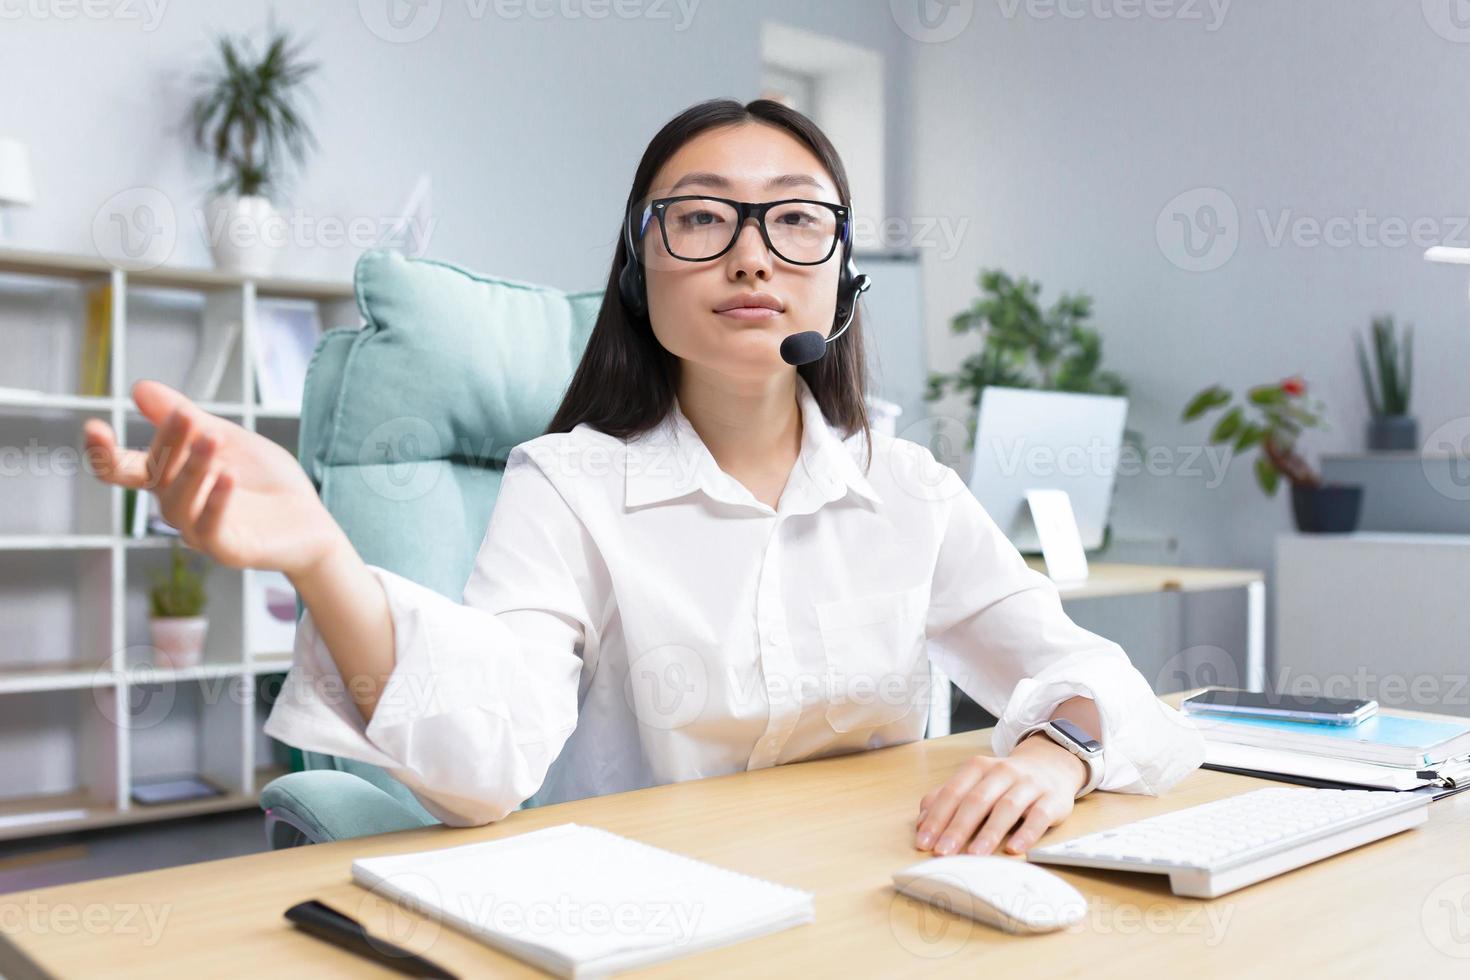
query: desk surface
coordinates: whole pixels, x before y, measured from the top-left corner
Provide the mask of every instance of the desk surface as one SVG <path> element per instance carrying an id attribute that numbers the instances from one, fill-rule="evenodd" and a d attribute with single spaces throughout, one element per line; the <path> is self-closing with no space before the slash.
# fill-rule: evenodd
<path id="1" fill-rule="evenodd" d="M 1249 965 L 1275 976 L 1317 976 L 1326 965 L 1358 975 L 1463 976 L 1470 959 L 1470 793 L 1433 802 L 1424 825 L 1210 901 L 1174 897 L 1162 876 L 1053 868 L 1090 898 L 1089 916 L 1077 927 L 1041 936 L 1015 937 L 893 894 L 889 874 L 925 857 L 911 846 L 918 799 L 989 742 L 983 733 L 965 733 L 925 742 L 517 812 L 494 826 L 457 830 L 432 828 L 0 896 L 0 975 L 27 977 L 23 956 L 59 977 L 264 975 L 334 977 L 392 974 L 293 930 L 281 916 L 286 906 L 316 896 L 358 917 L 372 929 L 468 977 L 543 975 L 446 927 L 393 908 L 350 882 L 351 859 L 495 838 L 567 821 L 590 824 L 816 893 L 816 922 L 741 944 L 677 959 L 646 972 L 651 976 L 750 976 L 754 967 L 782 974 L 910 977 L 917 974 L 1145 976 L 1186 970 L 1191 976 L 1238 976 Z M 1146 816 L 1276 783 L 1199 769 L 1162 798 L 1098 792 L 1080 801 L 1071 818 L 1042 838 L 1050 843 Z"/>
<path id="2" fill-rule="evenodd" d="M 1241 588 L 1264 580 L 1264 573 L 1258 570 L 1215 568 L 1198 566 L 1158 565 L 1107 562 L 1091 562 L 1089 566 L 1089 578 L 1076 584 L 1059 584 L 1058 590 L 1064 600 L 1152 594 L 1162 592 L 1194 592 Z M 1038 571 L 1046 572 L 1044 560 L 1038 556 L 1031 556 L 1026 559 L 1029 566 Z"/>

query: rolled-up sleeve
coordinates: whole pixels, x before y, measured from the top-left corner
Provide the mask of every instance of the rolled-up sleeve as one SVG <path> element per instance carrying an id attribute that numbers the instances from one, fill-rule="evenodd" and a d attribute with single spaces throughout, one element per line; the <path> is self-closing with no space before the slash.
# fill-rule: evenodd
<path id="1" fill-rule="evenodd" d="M 298 623 L 293 664 L 265 727 L 265 734 L 298 747 L 380 766 L 411 789 L 429 812 L 449 825 L 478 825 L 500 819 L 535 793 L 576 724 L 579 680 L 585 658 L 596 657 L 602 613 L 610 588 L 608 574 L 583 524 L 538 463 L 518 447 L 510 453 L 495 507 L 459 603 L 379 566 L 367 566 L 384 588 L 393 623 L 395 662 L 370 721 L 365 724 L 308 610 Z"/>
<path id="2" fill-rule="evenodd" d="M 1056 586 L 1046 575 L 1031 569 L 952 468 L 946 467 L 942 495 L 945 504 L 943 535 L 935 570 L 926 626 L 931 659 L 957 686 L 998 719 L 991 748 L 999 757 L 1010 754 L 1022 729 L 1050 719 L 1058 705 L 1076 695 L 1092 699 L 1098 711 L 1104 754 L 1103 790 L 1153 795 L 1165 792 L 1204 760 L 1204 740 L 1190 720 L 1160 700 L 1120 646 L 1077 625 L 1064 612 Z"/>

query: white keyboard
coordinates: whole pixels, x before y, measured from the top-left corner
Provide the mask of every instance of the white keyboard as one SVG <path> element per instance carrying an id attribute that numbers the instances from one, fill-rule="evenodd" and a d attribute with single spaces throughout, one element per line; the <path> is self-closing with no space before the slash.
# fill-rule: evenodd
<path id="1" fill-rule="evenodd" d="M 1175 895 L 1212 898 L 1425 822 L 1430 795 L 1422 793 L 1273 786 L 1186 808 L 1055 844 L 1029 849 L 1027 859 L 1038 863 L 1167 874 Z"/>

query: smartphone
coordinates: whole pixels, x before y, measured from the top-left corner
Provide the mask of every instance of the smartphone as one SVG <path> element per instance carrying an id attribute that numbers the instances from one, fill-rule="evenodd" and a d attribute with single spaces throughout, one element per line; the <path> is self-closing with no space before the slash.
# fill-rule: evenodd
<path id="1" fill-rule="evenodd" d="M 1184 713 L 1246 716 L 1341 726 L 1355 725 L 1377 713 L 1379 703 L 1371 699 L 1335 698 L 1246 691 L 1222 688 L 1211 688 L 1183 701 L 1181 706 Z"/>

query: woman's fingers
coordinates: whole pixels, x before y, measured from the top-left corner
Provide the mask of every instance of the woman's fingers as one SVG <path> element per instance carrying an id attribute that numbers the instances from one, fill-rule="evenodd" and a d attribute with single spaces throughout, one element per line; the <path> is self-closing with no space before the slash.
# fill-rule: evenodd
<path id="1" fill-rule="evenodd" d="M 140 451 L 120 448 L 110 425 L 99 419 L 89 419 L 84 424 L 84 439 L 88 458 L 95 468 L 96 475 L 107 482 L 134 489 L 144 487 L 148 481 L 146 454 Z"/>
<path id="2" fill-rule="evenodd" d="M 140 380 L 133 385 L 131 391 L 132 397 L 141 414 L 157 428 L 162 428 L 164 422 L 173 410 L 180 410 L 183 415 L 199 411 L 187 397 L 171 387 L 160 382 L 149 380 Z"/>
<path id="3" fill-rule="evenodd" d="M 149 474 L 160 488 L 176 477 L 184 462 L 189 441 L 198 433 L 218 434 L 215 419 L 178 391 L 158 381 L 142 380 L 133 385 L 132 396 L 141 414 L 156 427 L 156 432 L 148 454 Z"/>
<path id="4" fill-rule="evenodd" d="M 990 808 L 989 815 L 967 850 L 972 854 L 989 854 L 995 849 L 1002 837 L 1014 827 L 1024 814 L 1042 795 L 1041 787 L 1032 782 L 1017 782 Z"/>
<path id="5" fill-rule="evenodd" d="M 1043 802 L 1037 802 L 1030 807 L 1020 827 L 1012 836 L 1006 847 L 1013 853 L 1022 853 L 1038 840 L 1054 822 L 1053 816 Z"/>
<path id="6" fill-rule="evenodd" d="M 159 493 L 169 485 L 181 469 L 187 458 L 187 441 L 191 434 L 192 424 L 182 412 L 175 410 L 164 421 L 155 433 L 147 454 L 146 463 L 151 484 L 150 488 Z"/>
<path id="7" fill-rule="evenodd" d="M 972 760 L 941 787 L 938 792 L 929 802 L 916 832 L 916 847 L 927 850 L 947 827 L 952 816 L 971 787 L 985 774 L 979 762 Z"/>
<path id="8" fill-rule="evenodd" d="M 228 472 L 220 472 L 216 478 L 202 509 L 193 527 L 194 545 L 201 550 L 212 553 L 218 545 L 220 533 L 233 486 L 233 480 Z"/>
<path id="9" fill-rule="evenodd" d="M 985 778 L 975 785 L 965 796 L 935 845 L 935 853 L 942 855 L 955 853 L 962 849 L 974 834 L 981 822 L 1013 784 L 1015 780 L 1004 770 L 997 767 L 990 769 Z"/>
<path id="10" fill-rule="evenodd" d="M 175 479 L 161 490 L 158 495 L 161 509 L 168 520 L 182 531 L 191 530 L 196 516 L 203 506 L 212 474 L 211 464 L 216 446 L 211 437 L 199 436 L 189 447 L 188 458 Z"/>

